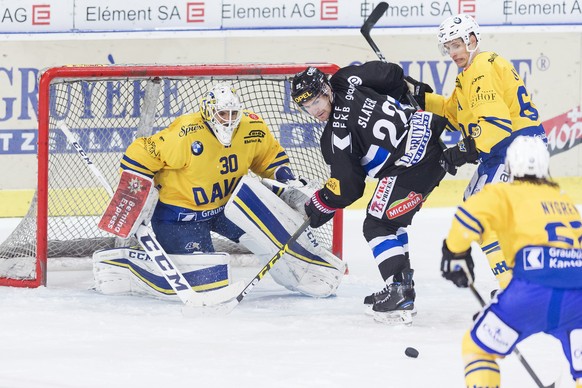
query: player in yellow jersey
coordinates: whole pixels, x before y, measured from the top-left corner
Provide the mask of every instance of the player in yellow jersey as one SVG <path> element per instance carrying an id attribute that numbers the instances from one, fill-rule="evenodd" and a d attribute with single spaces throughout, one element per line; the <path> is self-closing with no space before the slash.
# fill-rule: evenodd
<path id="1" fill-rule="evenodd" d="M 121 169 L 134 171 L 153 178 L 160 195 L 152 220 L 152 226 L 160 242 L 168 253 L 214 252 L 210 231 L 216 232 L 236 242 L 244 232 L 224 216 L 223 209 L 239 180 L 250 171 L 262 177 L 275 179 L 284 182 L 295 179 L 291 171 L 287 154 L 258 114 L 244 109 L 236 92 L 227 83 L 218 83 L 200 101 L 200 111 L 180 116 L 165 129 L 149 137 L 136 139 L 128 148 L 121 162 Z"/>
<path id="2" fill-rule="evenodd" d="M 473 241 L 480 242 L 487 233 L 494 231 L 499 237 L 499 243 L 509 268 L 513 270 L 513 277 L 505 289 L 497 293 L 492 301 L 484 307 L 463 339 L 462 352 L 465 365 L 465 381 L 467 387 L 500 387 L 500 373 L 496 358 L 509 354 L 520 341 L 538 332 L 545 332 L 560 340 L 578 388 L 582 386 L 582 224 L 579 212 L 572 200 L 549 178 L 549 155 L 544 141 L 537 137 L 519 136 L 508 146 L 506 162 L 511 182 L 486 185 L 482 191 L 470 197 L 456 212 L 448 236 L 443 244 L 442 275 L 462 288 L 473 282 L 473 264 L 470 248 Z"/>
<path id="3" fill-rule="evenodd" d="M 446 19 L 440 26 L 438 37 L 439 47 L 443 55 L 448 55 L 461 70 L 456 79 L 456 86 L 451 96 L 447 97 L 433 93 L 423 93 L 432 90 L 426 85 L 408 78 L 414 85 L 412 89 L 415 97 L 423 103 L 426 110 L 446 117 L 450 124 L 449 130 L 460 130 L 463 137 L 472 137 L 479 152 L 480 164 L 465 192 L 464 199 L 481 190 L 485 184 L 508 180 L 503 163 L 506 149 L 517 136 L 536 136 L 545 139 L 545 132 L 540 122 L 539 113 L 521 78 L 510 62 L 496 53 L 480 50 L 481 38 L 479 26 L 471 16 L 460 14 Z M 507 264 L 500 251 L 497 236 L 491 235 L 484 238 L 481 246 L 489 261 L 493 272 L 497 277 L 501 286 L 505 286 L 511 277 Z"/>

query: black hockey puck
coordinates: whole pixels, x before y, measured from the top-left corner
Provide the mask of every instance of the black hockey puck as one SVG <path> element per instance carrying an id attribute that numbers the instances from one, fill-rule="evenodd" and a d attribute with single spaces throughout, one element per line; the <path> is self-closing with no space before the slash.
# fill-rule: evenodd
<path id="1" fill-rule="evenodd" d="M 405 350 L 405 355 L 412 358 L 417 358 L 419 354 L 418 350 L 415 350 L 417 349 L 411 347 L 407 347 Z"/>

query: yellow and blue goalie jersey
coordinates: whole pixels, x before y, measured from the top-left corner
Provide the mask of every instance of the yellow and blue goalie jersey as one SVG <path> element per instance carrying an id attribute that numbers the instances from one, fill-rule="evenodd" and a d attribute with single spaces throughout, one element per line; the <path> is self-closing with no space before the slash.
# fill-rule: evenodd
<path id="1" fill-rule="evenodd" d="M 499 243 L 509 267 L 513 268 L 513 276 L 547 286 L 561 288 L 582 288 L 582 224 L 578 210 L 570 198 L 561 192 L 560 188 L 523 182 L 486 184 L 482 191 L 472 196 L 456 211 L 451 229 L 446 241 L 451 252 L 461 253 L 469 249 L 472 241 L 479 241 L 485 231 L 495 231 L 499 238 Z"/>
<path id="2" fill-rule="evenodd" d="M 503 58 L 492 52 L 482 52 L 476 55 L 469 67 L 460 72 L 456 79 L 456 86 L 451 96 L 447 98 L 441 95 L 430 93 L 426 94 L 426 110 L 446 117 L 453 126 L 453 130 L 461 130 L 466 136 L 470 135 L 474 138 L 478 149 L 483 157 L 487 154 L 498 152 L 496 145 L 501 144 L 504 149 L 502 141 L 510 136 L 515 132 L 526 129 L 520 135 L 536 135 L 543 136 L 545 132 L 541 126 L 538 112 L 529 95 L 521 78 L 511 64 Z M 499 151 L 504 153 L 505 149 Z"/>
<path id="3" fill-rule="evenodd" d="M 159 189 L 161 203 L 175 207 L 177 211 L 209 211 L 220 208 L 225 205 L 240 179 L 250 170 L 264 178 L 272 178 L 277 167 L 288 164 L 289 160 L 284 149 L 274 137 L 261 117 L 251 111 L 245 110 L 238 128 L 233 136 L 231 146 L 226 148 L 216 138 L 198 112 L 180 116 L 167 128 L 149 137 L 136 139 L 128 148 L 121 162 L 121 168 L 132 170 L 153 178 L 156 185 Z"/>

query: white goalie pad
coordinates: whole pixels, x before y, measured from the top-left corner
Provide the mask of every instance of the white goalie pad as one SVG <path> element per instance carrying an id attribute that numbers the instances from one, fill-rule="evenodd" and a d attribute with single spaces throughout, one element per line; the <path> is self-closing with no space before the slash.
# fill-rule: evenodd
<path id="1" fill-rule="evenodd" d="M 291 236 L 304 222 L 303 216 L 289 206 L 281 199 L 256 179 L 246 176 L 240 181 L 225 208 L 225 215 L 247 233 L 240 238 L 241 243 L 259 257 L 264 264 L 269 260 L 281 249 Z M 273 267 L 269 272 L 276 282 L 291 290 L 315 297 L 326 297 L 334 294 L 345 272 L 345 263 L 321 246 L 311 229 L 307 228 L 295 243 L 290 244 L 289 249 Z"/>
<path id="2" fill-rule="evenodd" d="M 179 300 L 175 292 L 164 277 L 155 263 L 150 260 L 145 251 L 126 247 L 109 249 L 97 251 L 93 254 L 94 289 L 101 293 L 111 295 L 140 295 L 163 299 Z M 214 290 L 229 285 L 230 277 L 229 257 L 228 253 L 218 252 L 216 253 L 196 253 L 184 255 L 169 255 L 173 262 L 182 273 L 194 291 L 200 292 Z"/>
<path id="3" fill-rule="evenodd" d="M 135 172 L 125 170 L 122 172 L 119 184 L 113 196 L 98 225 L 100 229 L 125 239 L 135 234 L 140 224 L 147 224 L 153 215 L 159 196 L 158 192 L 151 179 Z"/>

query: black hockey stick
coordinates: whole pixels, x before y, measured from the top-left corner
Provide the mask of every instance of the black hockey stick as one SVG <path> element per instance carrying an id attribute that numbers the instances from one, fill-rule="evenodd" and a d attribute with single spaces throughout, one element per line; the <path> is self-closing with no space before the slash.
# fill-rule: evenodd
<path id="1" fill-rule="evenodd" d="M 535 373 L 532 368 L 522 355 L 518 348 L 514 346 L 513 353 L 518 359 L 524 367 L 530 376 L 532 378 L 539 388 L 555 388 L 555 382 L 547 386 L 544 385 Z M 479 302 L 482 307 L 486 304 L 484 300 L 472 283 L 469 286 L 471 291 L 476 298 Z"/>
<path id="2" fill-rule="evenodd" d="M 389 7 L 388 3 L 384 2 L 380 2 L 374 9 L 368 18 L 361 27 L 360 31 L 370 46 L 374 51 L 379 59 L 383 62 L 388 62 L 383 54 L 372 38 L 370 34 L 372 29 L 378 21 L 384 14 Z M 420 110 L 421 108 L 417 101 L 414 98 L 411 93 L 407 87 L 406 96 L 409 102 L 415 109 Z"/>
<path id="3" fill-rule="evenodd" d="M 310 223 L 310 218 L 308 218 L 286 242 L 279 250 L 265 265 L 239 294 L 239 295 L 227 302 L 213 306 L 208 306 L 207 309 L 210 309 L 224 313 L 230 313 L 244 298 L 259 282 L 270 270 L 281 257 L 286 253 L 289 248 L 289 245 L 296 241 L 305 230 L 306 230 Z"/>
<path id="4" fill-rule="evenodd" d="M 389 6 L 387 2 L 380 2 L 374 9 L 362 26 L 360 30 L 361 33 L 374 51 L 380 60 L 384 62 L 388 62 L 384 56 L 380 50 L 371 37 L 370 33 L 372 29 L 381 17 L 385 13 Z"/>

